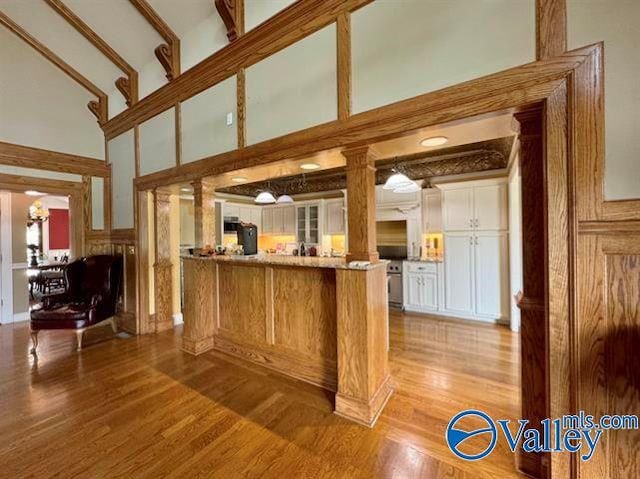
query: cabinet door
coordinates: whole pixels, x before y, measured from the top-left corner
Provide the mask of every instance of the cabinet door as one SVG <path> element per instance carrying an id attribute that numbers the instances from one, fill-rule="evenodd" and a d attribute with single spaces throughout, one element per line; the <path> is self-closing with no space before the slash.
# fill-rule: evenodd
<path id="1" fill-rule="evenodd" d="M 284 232 L 283 212 L 283 208 L 277 207 L 273 209 L 273 233 L 280 234 Z"/>
<path id="2" fill-rule="evenodd" d="M 259 232 L 261 231 L 262 227 L 262 216 L 261 209 L 258 207 L 253 207 L 255 208 L 250 208 L 250 222 L 255 225 L 257 226 Z"/>
<path id="3" fill-rule="evenodd" d="M 493 319 L 500 319 L 506 315 L 508 304 L 508 295 L 507 234 L 503 232 L 482 232 L 476 234 L 474 240 L 475 302 L 475 314 L 482 316 L 489 317 Z"/>
<path id="4" fill-rule="evenodd" d="M 461 188 L 463 189 L 444 190 L 443 195 L 443 219 L 445 231 L 468 231 L 473 229 L 473 220 L 474 216 L 473 205 L 473 188 Z"/>
<path id="5" fill-rule="evenodd" d="M 340 234 L 344 232 L 344 218 L 342 206 L 342 201 L 338 202 L 330 202 L 326 204 L 326 230 L 327 234 Z"/>
<path id="6" fill-rule="evenodd" d="M 263 233 L 268 234 L 273 233 L 273 208 L 262 208 L 262 219 Z"/>
<path id="7" fill-rule="evenodd" d="M 315 245 L 320 242 L 319 237 L 319 229 L 320 223 L 319 210 L 320 210 L 318 205 L 309 205 L 308 208 L 308 216 L 307 243 Z"/>
<path id="8" fill-rule="evenodd" d="M 296 213 L 294 206 L 289 206 L 282 208 L 283 214 L 283 228 L 282 232 L 288 235 L 295 235 L 295 231 L 296 219 L 295 217 Z"/>
<path id="9" fill-rule="evenodd" d="M 437 311 L 438 307 L 438 295 L 437 286 L 438 280 L 436 274 L 424 274 L 422 280 L 422 294 L 421 303 L 423 308 L 427 310 Z"/>
<path id="10" fill-rule="evenodd" d="M 473 235 L 469 233 L 454 233 L 445 235 L 444 281 L 445 287 L 445 303 L 444 307 L 448 312 L 469 315 L 474 313 L 474 308 L 473 285 L 474 281 L 473 268 Z"/>
<path id="11" fill-rule="evenodd" d="M 422 308 L 423 295 L 422 290 L 422 282 L 423 274 L 415 273 L 407 273 L 407 277 L 406 286 L 407 287 L 406 302 L 405 306 L 413 308 Z"/>
<path id="12" fill-rule="evenodd" d="M 247 223 L 251 223 L 251 208 L 247 206 L 241 206 L 237 209 L 239 210 L 238 218 L 239 216 L 239 221 Z"/>
<path id="13" fill-rule="evenodd" d="M 302 242 L 306 242 L 307 232 L 306 226 L 307 222 L 307 209 L 305 206 L 297 207 L 296 231 L 297 239 L 298 243 Z"/>
<path id="14" fill-rule="evenodd" d="M 434 233 L 442 232 L 442 221 L 441 198 L 440 193 L 430 193 L 424 195 L 423 202 L 423 211 L 424 221 L 423 228 L 425 232 Z"/>
<path id="15" fill-rule="evenodd" d="M 240 208 L 236 205 L 228 203 L 227 203 L 223 206 L 224 216 L 225 217 L 230 217 L 239 218 L 240 212 Z"/>
<path id="16" fill-rule="evenodd" d="M 506 184 L 493 185 L 483 186 L 474 188 L 474 225 L 476 230 L 502 230 L 507 229 L 507 191 Z"/>

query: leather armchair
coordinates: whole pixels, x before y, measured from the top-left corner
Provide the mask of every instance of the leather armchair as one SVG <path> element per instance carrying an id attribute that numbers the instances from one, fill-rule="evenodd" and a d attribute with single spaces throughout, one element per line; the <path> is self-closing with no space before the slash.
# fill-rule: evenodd
<path id="1" fill-rule="evenodd" d="M 38 341 L 36 336 L 40 330 L 69 329 L 76 331 L 78 342 L 78 351 L 82 346 L 82 335 L 85 330 L 109 321 L 115 334 L 117 330 L 115 319 L 116 309 L 122 281 L 123 260 L 121 256 L 103 255 L 97 255 L 78 259 L 68 264 L 64 270 L 66 289 L 64 293 L 45 296 L 41 304 L 32 309 L 30 325 L 33 343 L 32 354 L 36 354 Z"/>

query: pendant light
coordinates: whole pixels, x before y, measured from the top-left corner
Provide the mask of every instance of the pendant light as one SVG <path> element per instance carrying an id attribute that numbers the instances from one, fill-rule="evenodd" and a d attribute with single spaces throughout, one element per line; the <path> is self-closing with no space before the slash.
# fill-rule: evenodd
<path id="1" fill-rule="evenodd" d="M 254 200 L 255 203 L 260 204 L 271 204 L 276 203 L 276 200 L 272 193 L 268 191 L 263 191 L 258 194 Z"/>
<path id="2" fill-rule="evenodd" d="M 294 201 L 292 197 L 286 194 L 282 194 L 284 195 L 280 195 L 277 200 L 276 203 L 280 204 L 284 204 L 293 203 Z"/>
<path id="3" fill-rule="evenodd" d="M 417 192 L 421 190 L 421 188 L 416 182 L 412 181 L 409 185 L 394 189 L 394 193 L 413 193 Z"/>
<path id="4" fill-rule="evenodd" d="M 394 190 L 411 185 L 412 181 L 405 175 L 401 173 L 396 172 L 388 178 L 383 187 L 383 189 L 388 190 Z"/>

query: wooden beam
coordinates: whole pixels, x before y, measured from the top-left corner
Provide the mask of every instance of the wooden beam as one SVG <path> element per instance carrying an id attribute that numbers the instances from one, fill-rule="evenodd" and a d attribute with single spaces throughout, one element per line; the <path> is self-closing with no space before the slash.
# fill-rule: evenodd
<path id="1" fill-rule="evenodd" d="M 80 85 L 99 99 L 96 101 L 89 102 L 88 107 L 97 118 L 100 125 L 104 125 L 108 119 L 108 106 L 107 95 L 99 88 L 89 80 L 63 60 L 57 55 L 7 16 L 7 15 L 0 11 L 0 22 L 13 33 L 24 41 Z"/>
<path id="2" fill-rule="evenodd" d="M 138 98 L 138 72 L 128 63 L 105 41 L 98 35 L 78 16 L 60 0 L 44 0 L 49 6 L 61 16 L 79 33 L 93 45 L 125 74 L 128 78 L 122 77 L 116 80 L 116 86 L 125 98 L 127 106 L 137 102 Z"/>
<path id="3" fill-rule="evenodd" d="M 236 97 L 237 101 L 237 109 L 236 113 L 237 119 L 237 145 L 238 149 L 246 147 L 246 75 L 244 69 L 239 69 L 237 76 L 237 93 Z"/>
<path id="4" fill-rule="evenodd" d="M 350 12 L 343 12 L 337 19 L 337 78 L 338 100 L 338 119 L 343 120 L 351 116 L 352 104 L 352 78 L 351 55 L 351 35 Z"/>
<path id="5" fill-rule="evenodd" d="M 181 72 L 180 51 L 180 40 L 170 27 L 157 13 L 146 0 L 130 0 L 131 3 L 164 40 L 166 43 L 161 45 L 156 48 L 154 53 L 166 71 L 166 76 L 169 81 L 173 80 L 179 76 Z"/>
<path id="6" fill-rule="evenodd" d="M 110 169 L 106 162 L 98 159 L 31 147 L 8 143 L 4 142 L 0 142 L 0 164 L 62 172 L 66 173 L 104 177 L 110 176 Z"/>
<path id="7" fill-rule="evenodd" d="M 172 107 L 176 101 L 183 101 L 237 73 L 240 69 L 248 67 L 260 61 L 328 25 L 336 21 L 337 16 L 346 11 L 352 11 L 371 2 L 373 0 L 299 0 L 277 14 L 268 21 L 246 33 L 230 44 L 208 57 L 173 81 L 157 90 L 140 101 L 130 109 L 116 116 L 104 127 L 105 134 L 109 140 L 130 129 L 134 124 L 138 124 Z"/>
<path id="8" fill-rule="evenodd" d="M 565 54 L 567 47 L 567 23 L 566 0 L 536 0 L 536 56 L 538 60 L 551 58 Z"/>

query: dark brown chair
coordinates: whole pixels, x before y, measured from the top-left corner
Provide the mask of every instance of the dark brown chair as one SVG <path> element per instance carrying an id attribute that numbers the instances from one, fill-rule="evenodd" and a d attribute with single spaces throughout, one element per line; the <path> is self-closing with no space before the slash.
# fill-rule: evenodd
<path id="1" fill-rule="evenodd" d="M 110 323 L 115 334 L 117 330 L 115 319 L 116 310 L 122 279 L 123 262 L 121 256 L 103 255 L 98 255 L 78 259 L 68 264 L 64 270 L 64 276 L 66 288 L 64 293 L 45 296 L 42 303 L 32 309 L 30 326 L 33 345 L 31 353 L 35 355 L 38 343 L 38 332 L 42 330 L 67 329 L 76 330 L 78 350 L 82 349 L 82 338 L 84 331 L 100 325 Z"/>

